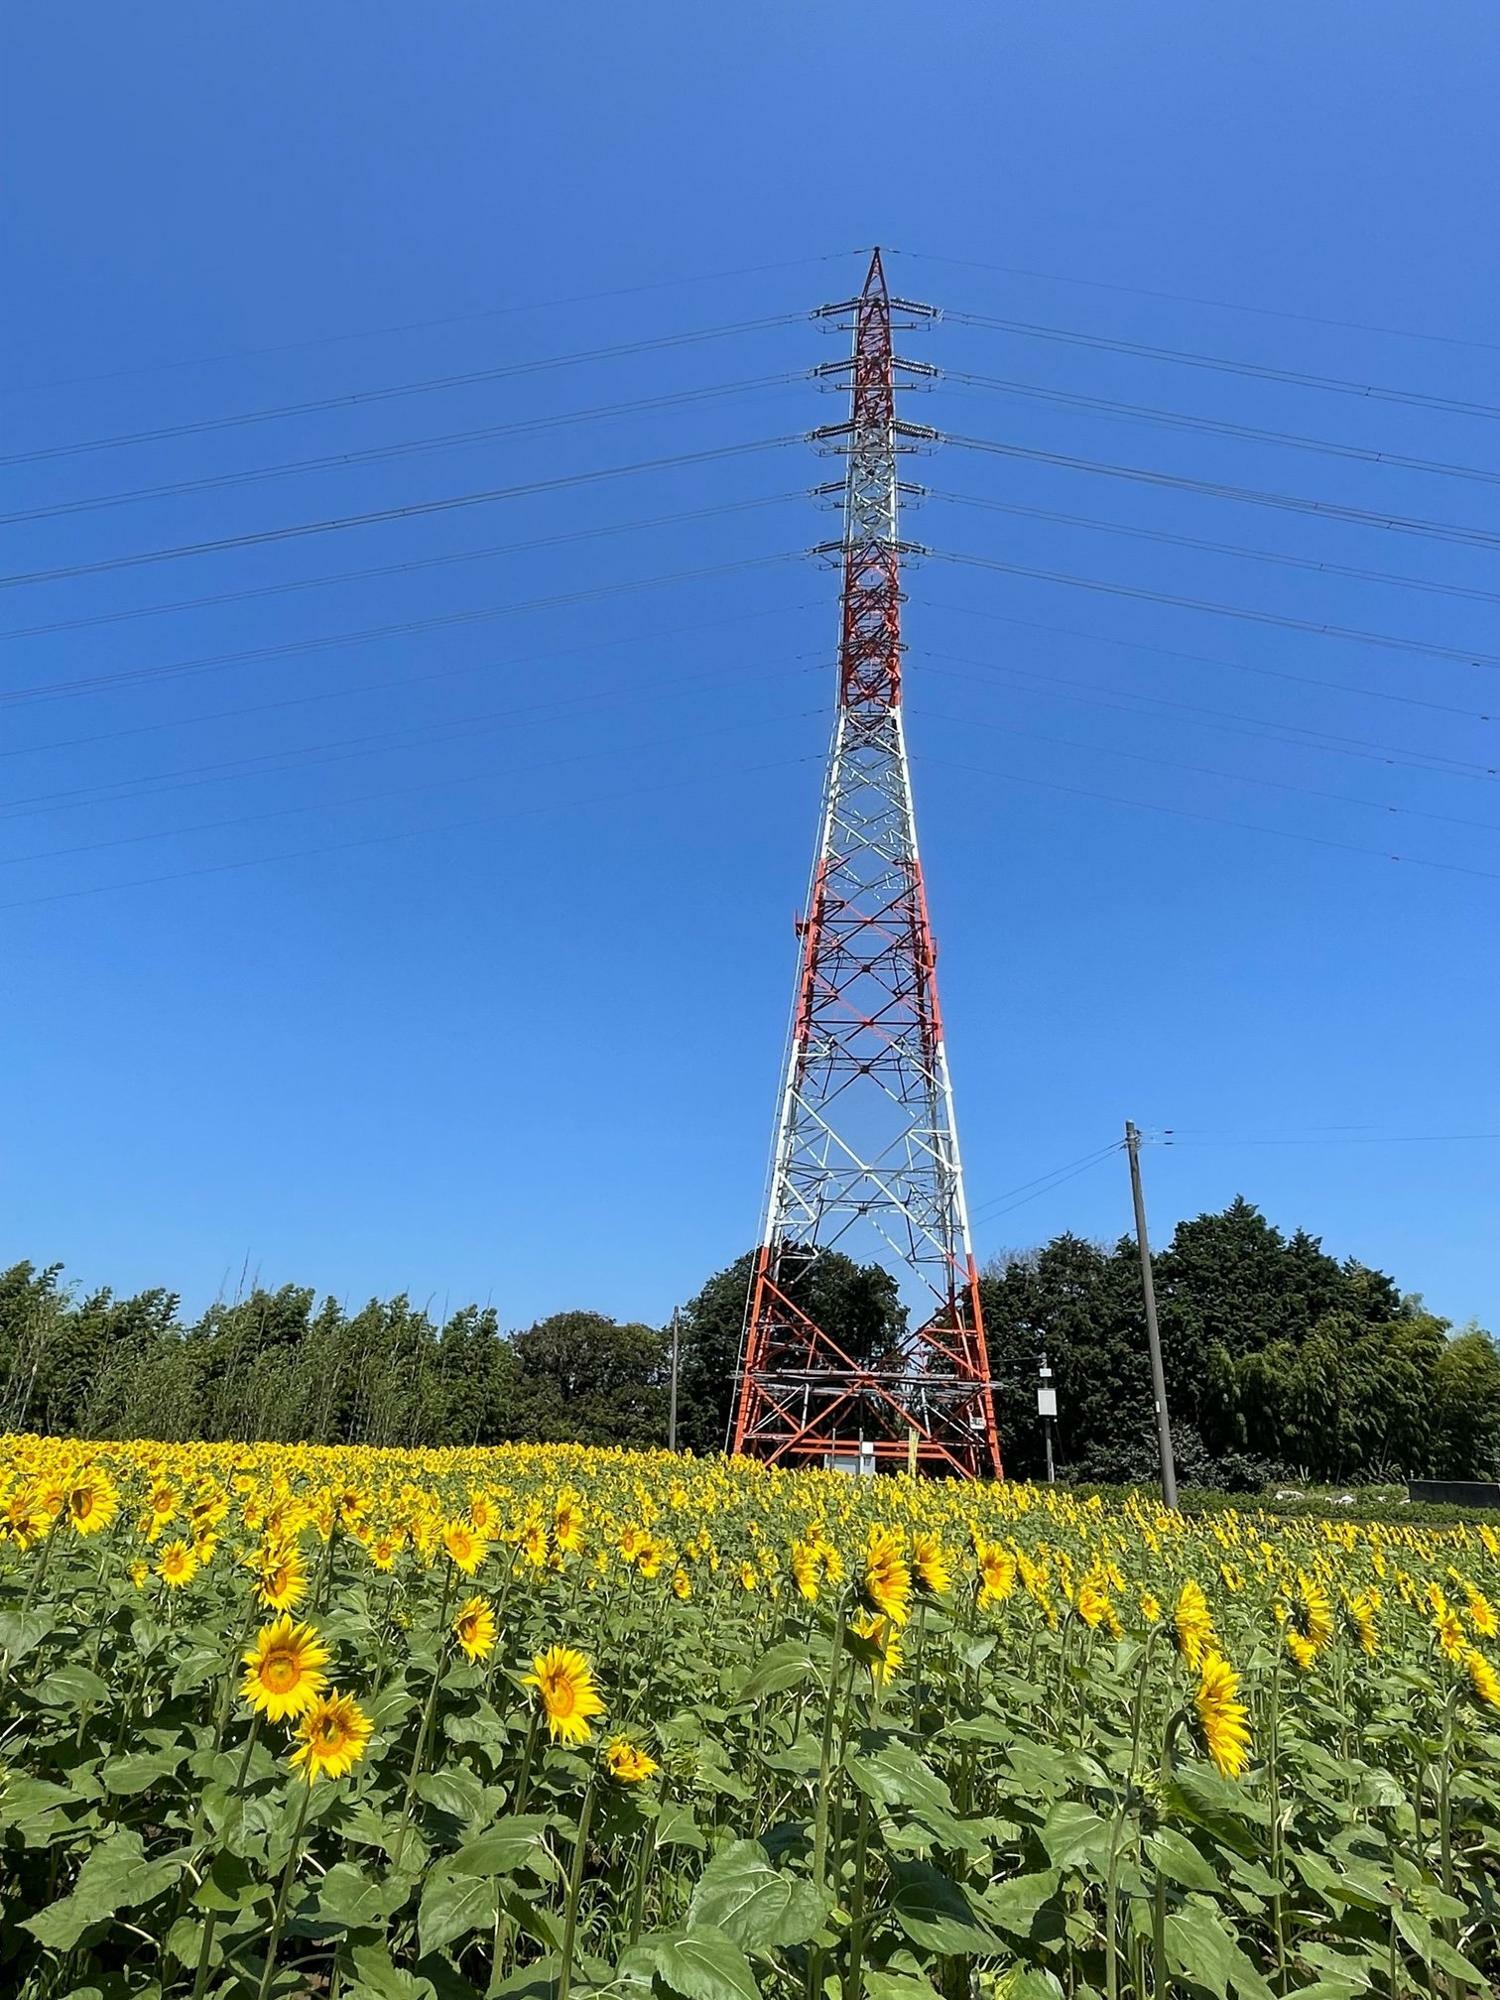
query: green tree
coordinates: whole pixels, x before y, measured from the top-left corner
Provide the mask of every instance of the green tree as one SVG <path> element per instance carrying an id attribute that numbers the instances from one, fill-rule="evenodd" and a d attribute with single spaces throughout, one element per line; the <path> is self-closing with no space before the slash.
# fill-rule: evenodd
<path id="1" fill-rule="evenodd" d="M 667 1419 L 667 1343 L 661 1331 L 639 1323 L 620 1323 L 598 1312 L 576 1311 L 554 1314 L 513 1337 L 516 1368 L 508 1426 L 509 1436 L 545 1442 L 576 1441 L 598 1445 L 659 1446 L 665 1443 Z"/>
<path id="2" fill-rule="evenodd" d="M 724 1450 L 732 1419 L 746 1309 L 758 1253 L 749 1252 L 713 1276 L 683 1310 L 680 1319 L 678 1445 L 701 1454 Z M 905 1331 L 906 1317 L 895 1278 L 879 1264 L 863 1264 L 831 1249 L 810 1260 L 788 1283 L 789 1297 L 855 1360 L 867 1360 L 893 1347 Z"/>

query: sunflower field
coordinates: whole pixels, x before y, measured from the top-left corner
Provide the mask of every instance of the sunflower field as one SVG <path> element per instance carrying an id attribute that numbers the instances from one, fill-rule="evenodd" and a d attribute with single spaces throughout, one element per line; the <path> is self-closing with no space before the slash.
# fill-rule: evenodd
<path id="1" fill-rule="evenodd" d="M 844 1476 L 566 1446 L 435 1452 L 67 1441 L 0 1437 L 0 1993 L 26 2000 L 125 2000 L 125 1996 L 427 2000 L 606 1995 L 613 2000 L 932 2000 L 932 1995 L 1052 2000 L 1487 1995 L 1500 1989 L 1500 1537 L 1491 1527 L 1412 1528 L 1225 1514 L 1194 1522 L 1138 1498 L 1116 1510 L 1057 1490 Z"/>

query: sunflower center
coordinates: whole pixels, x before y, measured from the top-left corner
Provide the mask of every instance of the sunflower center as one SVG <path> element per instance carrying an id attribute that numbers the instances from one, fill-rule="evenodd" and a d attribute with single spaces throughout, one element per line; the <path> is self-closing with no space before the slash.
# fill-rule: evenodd
<path id="1" fill-rule="evenodd" d="M 548 1704 L 553 1713 L 560 1717 L 566 1717 L 574 1712 L 576 1705 L 576 1690 L 570 1682 L 560 1678 L 553 1681 L 549 1690 Z"/>
<path id="2" fill-rule="evenodd" d="M 261 1670 L 261 1678 L 264 1684 L 271 1692 L 279 1694 L 286 1693 L 295 1687 L 300 1677 L 300 1665 L 295 1655 L 282 1651 L 276 1651 L 268 1654 Z"/>

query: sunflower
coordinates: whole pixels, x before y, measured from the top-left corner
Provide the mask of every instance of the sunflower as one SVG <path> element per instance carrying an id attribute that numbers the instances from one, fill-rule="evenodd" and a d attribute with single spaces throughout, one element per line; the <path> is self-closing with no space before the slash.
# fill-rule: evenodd
<path id="1" fill-rule="evenodd" d="M 161 1550 L 157 1566 L 157 1573 L 170 1588 L 179 1588 L 189 1583 L 199 1567 L 199 1558 L 194 1549 L 179 1539 L 165 1544 Z"/>
<path id="2" fill-rule="evenodd" d="M 398 1531 L 378 1534 L 368 1543 L 367 1550 L 371 1563 L 378 1572 L 389 1573 L 394 1569 L 405 1539 Z"/>
<path id="3" fill-rule="evenodd" d="M 679 1566 L 674 1572 L 671 1582 L 671 1587 L 676 1598 L 680 1601 L 686 1601 L 692 1597 L 692 1584 L 691 1579 L 686 1571 Z"/>
<path id="4" fill-rule="evenodd" d="M 1316 1661 L 1319 1652 L 1316 1644 L 1293 1626 L 1288 1626 L 1284 1633 L 1286 1648 L 1300 1672 L 1308 1672 Z"/>
<path id="5" fill-rule="evenodd" d="M 1486 1596 L 1470 1581 L 1464 1584 L 1469 1621 L 1476 1634 L 1485 1639 L 1493 1639 L 1500 1634 L 1500 1621 L 1493 1606 Z"/>
<path id="6" fill-rule="evenodd" d="M 926 1597 L 942 1597 L 951 1587 L 951 1574 L 947 1556 L 940 1539 L 936 1535 L 918 1534 L 912 1537 L 910 1561 L 913 1579 L 919 1594 Z"/>
<path id="7" fill-rule="evenodd" d="M 1095 1573 L 1091 1573 L 1081 1582 L 1076 1595 L 1074 1608 L 1084 1624 L 1092 1630 L 1102 1628 L 1113 1637 L 1120 1637 L 1120 1626 L 1118 1616 L 1100 1577 Z"/>
<path id="8" fill-rule="evenodd" d="M 1334 1636 L 1334 1621 L 1332 1607 L 1323 1588 L 1304 1571 L 1299 1571 L 1297 1589 L 1291 1596 L 1287 1608 L 1289 1621 L 1294 1630 L 1311 1645 L 1314 1655 L 1324 1650 Z"/>
<path id="9" fill-rule="evenodd" d="M 794 1582 L 800 1594 L 808 1601 L 816 1601 L 819 1591 L 821 1564 L 818 1551 L 815 1545 L 800 1540 L 793 1543 L 790 1554 L 790 1563 Z"/>
<path id="10" fill-rule="evenodd" d="M 0 1531 L 12 1538 L 23 1551 L 42 1541 L 52 1528 L 53 1517 L 40 1492 L 33 1484 L 18 1488 L 8 1495 L 0 1512 Z"/>
<path id="11" fill-rule="evenodd" d="M 453 1519 L 444 1526 L 441 1540 L 450 1559 L 465 1576 L 472 1577 L 482 1565 L 488 1553 L 488 1543 L 474 1531 L 467 1521 Z"/>
<path id="12" fill-rule="evenodd" d="M 644 1782 L 658 1771 L 659 1765 L 638 1746 L 622 1734 L 612 1739 L 604 1753 L 604 1763 L 609 1777 L 621 1785 L 634 1785 Z"/>
<path id="13" fill-rule="evenodd" d="M 1460 1615 L 1452 1605 L 1445 1602 L 1432 1621 L 1441 1651 L 1451 1661 L 1462 1664 L 1468 1647 L 1467 1635 Z"/>
<path id="14" fill-rule="evenodd" d="M 352 1698 L 336 1691 L 318 1696 L 301 1716 L 295 1732 L 299 1744 L 289 1759 L 294 1768 L 299 1767 L 309 1786 L 320 1777 L 338 1778 L 346 1775 L 363 1756 L 374 1726 Z"/>
<path id="15" fill-rule="evenodd" d="M 64 1511 L 76 1533 L 85 1536 L 99 1532 L 108 1527 L 120 1508 L 118 1492 L 106 1473 L 98 1467 L 88 1467 L 76 1476 L 64 1491 Z"/>
<path id="16" fill-rule="evenodd" d="M 1014 1556 L 999 1543 L 980 1540 L 976 1542 L 977 1584 L 977 1602 L 981 1608 L 1005 1601 L 1013 1594 L 1018 1568 Z"/>
<path id="17" fill-rule="evenodd" d="M 293 1541 L 266 1544 L 253 1561 L 257 1577 L 256 1594 L 261 1605 L 284 1614 L 295 1608 L 307 1594 L 308 1582 L 306 1568 L 299 1549 Z"/>
<path id="18" fill-rule="evenodd" d="M 901 1665 L 902 1655 L 894 1624 L 889 1617 L 874 1613 L 860 1613 L 851 1618 L 850 1628 L 856 1635 L 870 1642 L 877 1651 L 879 1657 L 869 1663 L 873 1682 L 878 1686 L 884 1687 Z"/>
<path id="19" fill-rule="evenodd" d="M 554 1511 L 553 1538 L 558 1549 L 571 1554 L 581 1553 L 583 1543 L 584 1509 L 579 1495 L 566 1488 L 558 1497 Z"/>
<path id="20" fill-rule="evenodd" d="M 1237 1699 L 1240 1679 L 1228 1662 L 1215 1651 L 1208 1651 L 1201 1662 L 1199 1686 L 1193 1699 L 1197 1721 L 1205 1749 L 1222 1776 L 1238 1779 L 1248 1764 L 1250 1745 L 1247 1707 Z"/>
<path id="21" fill-rule="evenodd" d="M 1488 1706 L 1500 1709 L 1500 1676 L 1485 1657 L 1477 1649 L 1469 1648 L 1464 1652 L 1462 1662 L 1471 1690 L 1477 1699 Z"/>
<path id="22" fill-rule="evenodd" d="M 547 1561 L 548 1545 L 546 1529 L 540 1520 L 532 1519 L 527 1525 L 521 1538 L 521 1550 L 532 1567 L 540 1568 Z"/>
<path id="23" fill-rule="evenodd" d="M 521 1685 L 535 1687 L 552 1738 L 571 1744 L 583 1743 L 592 1736 L 587 1720 L 604 1712 L 604 1702 L 599 1694 L 590 1663 L 582 1653 L 574 1649 L 556 1645 L 534 1658 L 532 1674 L 524 1677 Z"/>
<path id="24" fill-rule="evenodd" d="M 1375 1594 L 1367 1589 L 1345 1599 L 1344 1606 L 1345 1623 L 1350 1635 L 1366 1655 L 1372 1657 L 1378 1652 L 1378 1638 L 1375 1620 L 1376 1604 Z"/>
<path id="25" fill-rule="evenodd" d="M 328 1684 L 324 1669 L 331 1655 L 310 1624 L 295 1624 L 285 1613 L 272 1624 L 262 1628 L 250 1649 L 242 1656 L 247 1669 L 240 1692 L 255 1710 L 273 1721 L 302 1715 L 312 1707 Z"/>
<path id="26" fill-rule="evenodd" d="M 1162 1607 L 1158 1598 L 1150 1592 L 1144 1592 L 1139 1597 L 1138 1606 L 1141 1617 L 1148 1624 L 1155 1625 L 1160 1621 L 1162 1614 Z"/>
<path id="27" fill-rule="evenodd" d="M 462 1650 L 471 1661 L 487 1658 L 496 1645 L 496 1622 L 493 1608 L 485 1597 L 476 1594 L 462 1605 L 452 1621 L 452 1629 Z"/>
<path id="28" fill-rule="evenodd" d="M 1212 1621 L 1205 1596 L 1199 1584 L 1190 1577 L 1182 1585 L 1173 1614 L 1173 1634 L 1177 1650 L 1190 1669 L 1198 1669 L 1214 1641 Z"/>
<path id="29" fill-rule="evenodd" d="M 747 1592 L 754 1592 L 757 1588 L 760 1580 L 757 1570 L 752 1563 L 745 1561 L 740 1564 L 737 1571 L 737 1578 L 742 1589 Z"/>
<path id="30" fill-rule="evenodd" d="M 860 1595 L 867 1609 L 884 1615 L 897 1625 L 905 1623 L 912 1586 L 911 1571 L 903 1555 L 900 1540 L 889 1528 L 874 1526 L 869 1530 L 865 1562 L 860 1580 Z"/>

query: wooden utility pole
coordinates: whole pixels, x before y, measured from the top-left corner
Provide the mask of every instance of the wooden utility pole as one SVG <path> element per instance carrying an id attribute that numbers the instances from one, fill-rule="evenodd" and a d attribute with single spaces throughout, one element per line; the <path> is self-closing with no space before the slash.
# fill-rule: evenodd
<path id="1" fill-rule="evenodd" d="M 679 1309 L 674 1306 L 671 1324 L 671 1345 L 668 1449 L 674 1453 L 677 1448 L 677 1417 L 679 1362 Z"/>
<path id="2" fill-rule="evenodd" d="M 1125 1125 L 1125 1144 L 1129 1160 L 1135 1223 L 1141 1267 L 1158 1441 L 1163 1499 L 1166 1507 L 1175 1511 L 1177 1507 L 1177 1491 L 1173 1450 L 1153 1278 L 1153 1273 L 1139 1162 L 1140 1132 L 1128 1119 Z"/>

